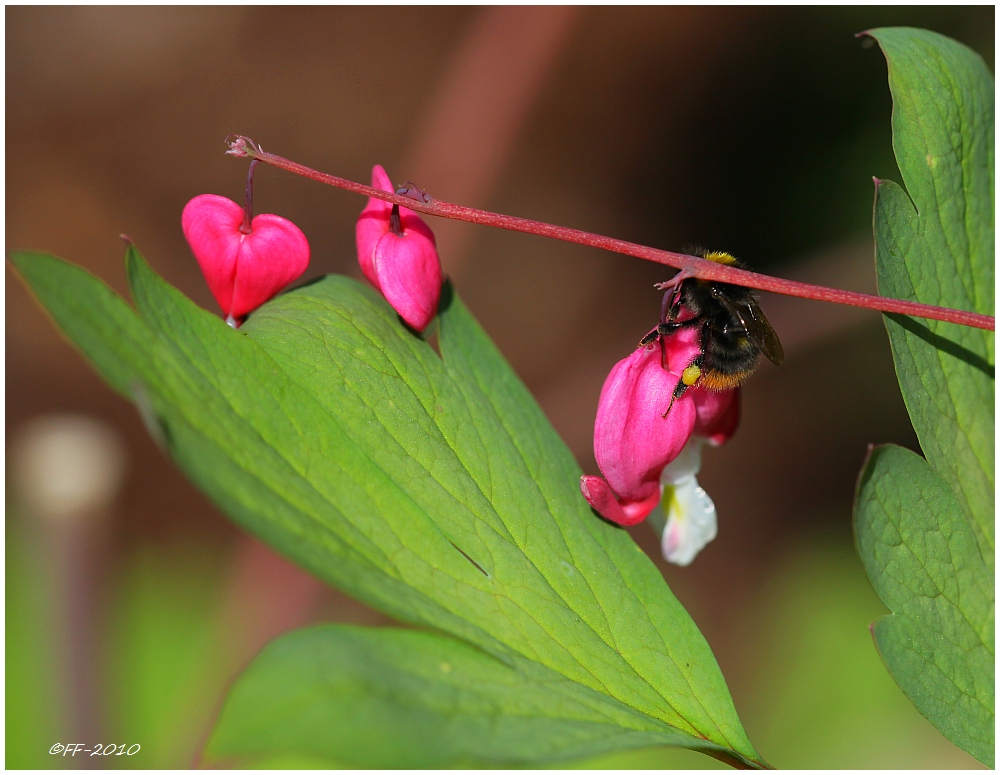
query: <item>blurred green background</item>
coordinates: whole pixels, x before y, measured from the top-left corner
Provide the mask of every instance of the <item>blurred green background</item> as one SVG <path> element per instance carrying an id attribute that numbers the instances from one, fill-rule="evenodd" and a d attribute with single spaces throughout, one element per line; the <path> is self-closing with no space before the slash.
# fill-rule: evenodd
<path id="1" fill-rule="evenodd" d="M 185 201 L 205 191 L 240 198 L 246 166 L 222 154 L 228 133 L 246 133 L 272 151 L 325 171 L 366 182 L 373 163 L 383 163 L 397 183 L 410 179 L 441 199 L 554 222 L 674 250 L 693 244 L 731 251 L 758 270 L 855 290 L 874 291 L 870 177 L 899 179 L 890 145 L 890 103 L 883 57 L 853 37 L 859 30 L 886 25 L 923 26 L 951 36 L 979 51 L 993 69 L 994 7 L 885 8 L 7 8 L 7 246 L 51 251 L 85 266 L 123 293 L 120 233 L 129 233 L 160 273 L 205 307 L 216 309 L 179 230 Z M 382 625 L 390 620 L 320 584 L 235 529 L 159 452 L 134 409 L 103 386 L 8 273 L 6 322 L 8 479 L 6 545 L 6 765 L 11 768 L 116 767 L 166 768 L 194 766 L 226 687 L 265 642 L 288 629 L 323 620 Z M 719 506 L 720 535 L 689 568 L 666 567 L 649 527 L 632 529 L 712 644 L 754 745 L 775 766 L 802 768 L 978 768 L 918 715 L 884 671 L 866 628 L 884 610 L 869 586 L 853 548 L 850 512 L 854 482 L 869 441 L 917 446 L 898 392 L 882 322 L 875 313 L 769 296 L 762 302 L 789 355 L 780 371 L 766 364 L 745 387 L 743 427 L 728 445 L 706 455 L 701 481 Z M 433 222 L 445 269 L 589 473 L 597 473 L 590 444 L 598 394 L 606 373 L 656 321 L 663 269 L 639 260 L 465 224 Z M 90 417 L 116 439 L 121 473 L 94 507 L 61 521 L 37 506 L 39 482 L 24 459 L 41 417 L 68 414 Z M 310 239 L 314 256 L 306 279 L 335 271 L 358 276 L 352 229 L 363 200 L 272 169 L 258 170 L 255 208 L 294 219 Z M 715 761 L 691 752 L 656 749 L 581 763 L 597 768 L 712 767 Z M 50 745 L 66 742 L 141 744 L 135 756 L 50 756 Z"/>

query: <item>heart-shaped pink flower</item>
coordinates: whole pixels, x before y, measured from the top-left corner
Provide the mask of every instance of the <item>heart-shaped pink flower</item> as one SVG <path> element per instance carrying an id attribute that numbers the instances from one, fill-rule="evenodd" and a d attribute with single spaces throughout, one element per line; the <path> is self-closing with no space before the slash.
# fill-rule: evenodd
<path id="1" fill-rule="evenodd" d="M 366 278 L 378 289 L 406 323 L 418 331 L 424 331 L 436 314 L 443 280 L 443 275 L 432 231 L 414 211 L 404 207 L 396 207 L 380 199 L 370 198 L 356 223 L 356 241 L 360 266 Z M 390 193 L 394 191 L 390 178 L 380 165 L 375 165 L 372 174 L 372 186 Z M 397 221 L 393 223 L 394 208 Z"/>
<path id="2" fill-rule="evenodd" d="M 244 233 L 244 208 L 231 200 L 218 195 L 204 194 L 194 198 L 185 206 L 182 216 L 183 232 L 202 270 L 211 291 L 230 322 L 240 321 L 249 313 L 276 295 L 280 290 L 303 274 L 309 263 L 310 249 L 304 233 L 289 220 L 273 214 L 261 214 L 253 218 L 248 233 Z"/>

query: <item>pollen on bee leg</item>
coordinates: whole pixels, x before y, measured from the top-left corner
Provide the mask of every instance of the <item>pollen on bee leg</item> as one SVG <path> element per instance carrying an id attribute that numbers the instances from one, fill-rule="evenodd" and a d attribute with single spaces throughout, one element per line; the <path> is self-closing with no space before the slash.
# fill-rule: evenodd
<path id="1" fill-rule="evenodd" d="M 701 370 L 699 366 L 693 364 L 685 368 L 682 374 L 682 381 L 684 385 L 691 387 L 697 382 L 701 375 Z"/>

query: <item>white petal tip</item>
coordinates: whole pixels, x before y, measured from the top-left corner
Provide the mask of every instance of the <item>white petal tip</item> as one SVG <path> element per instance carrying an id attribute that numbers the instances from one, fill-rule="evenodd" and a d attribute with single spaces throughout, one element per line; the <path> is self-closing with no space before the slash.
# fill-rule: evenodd
<path id="1" fill-rule="evenodd" d="M 716 510 L 713 501 L 692 475 L 679 482 L 664 488 L 663 504 L 667 519 L 661 540 L 661 547 L 664 558 L 669 562 L 681 566 L 688 566 L 703 548 L 717 536 Z"/>

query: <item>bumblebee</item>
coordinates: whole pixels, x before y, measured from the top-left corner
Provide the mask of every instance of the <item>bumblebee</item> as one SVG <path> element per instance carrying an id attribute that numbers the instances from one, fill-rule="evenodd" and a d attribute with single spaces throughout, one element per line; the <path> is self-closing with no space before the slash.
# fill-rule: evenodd
<path id="1" fill-rule="evenodd" d="M 660 323 L 641 340 L 640 347 L 659 341 L 662 361 L 665 368 L 665 339 L 684 327 L 701 327 L 701 353 L 683 372 L 667 409 L 689 388 L 697 386 L 714 391 L 723 391 L 738 387 L 755 370 L 761 352 L 777 366 L 784 358 L 783 348 L 775 332 L 761 310 L 753 289 L 731 284 L 697 279 L 682 271 L 671 280 L 655 286 L 665 292 L 661 310 Z M 736 258 L 727 253 L 695 249 L 694 253 L 705 259 L 734 267 L 745 268 Z"/>

